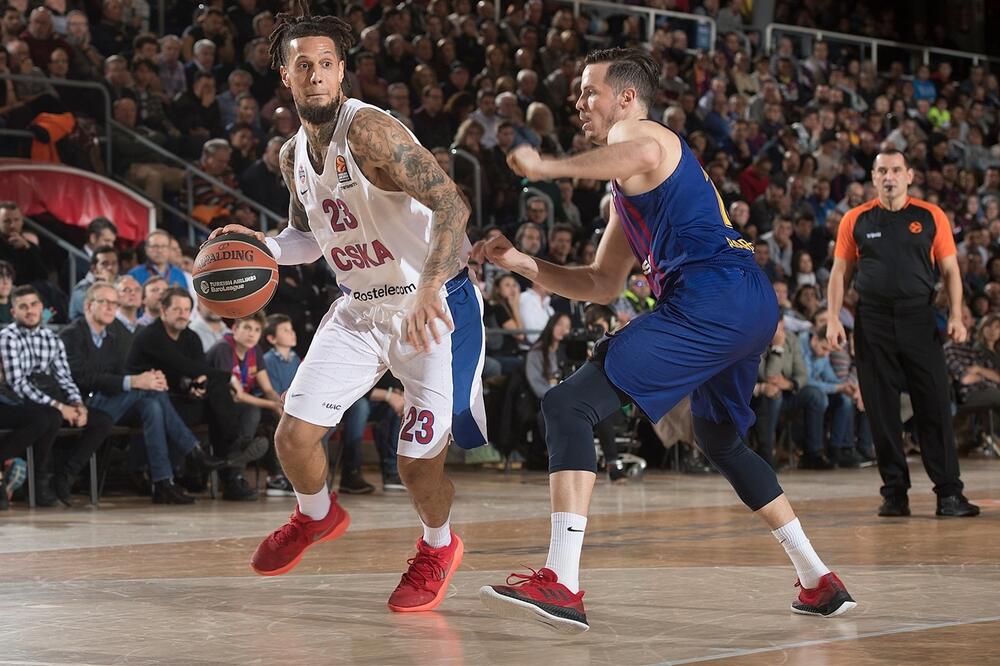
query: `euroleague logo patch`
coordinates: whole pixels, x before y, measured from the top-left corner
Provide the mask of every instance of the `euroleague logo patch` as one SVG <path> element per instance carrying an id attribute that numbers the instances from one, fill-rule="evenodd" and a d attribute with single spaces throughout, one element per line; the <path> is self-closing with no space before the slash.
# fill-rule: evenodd
<path id="1" fill-rule="evenodd" d="M 921 223 L 917 221 L 914 221 L 909 224 L 909 229 L 910 233 L 915 234 L 920 234 L 923 228 Z"/>
<path id="2" fill-rule="evenodd" d="M 298 169 L 298 178 L 300 183 L 304 188 L 306 185 L 306 179 L 307 177 L 305 169 L 303 165 L 300 165 Z"/>
<path id="3" fill-rule="evenodd" d="M 347 164 L 346 160 L 342 155 L 338 155 L 335 162 L 335 167 L 339 184 L 340 183 L 349 183 L 352 179 L 347 168 Z"/>

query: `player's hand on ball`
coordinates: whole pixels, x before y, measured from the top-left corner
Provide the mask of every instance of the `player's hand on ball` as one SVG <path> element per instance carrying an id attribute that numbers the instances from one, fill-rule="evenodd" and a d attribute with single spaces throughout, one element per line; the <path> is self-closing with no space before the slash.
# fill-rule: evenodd
<path id="1" fill-rule="evenodd" d="M 229 224 L 221 228 L 218 228 L 212 231 L 208 239 L 211 240 L 225 233 L 235 233 L 247 235 L 254 237 L 256 240 L 262 243 L 264 242 L 265 236 L 262 232 L 254 230 L 239 224 Z"/>
<path id="2" fill-rule="evenodd" d="M 512 149 L 508 154 L 507 161 L 509 167 L 516 174 L 532 180 L 540 180 L 544 178 L 541 172 L 542 160 L 538 151 L 530 146 L 525 144 Z"/>
<path id="3" fill-rule="evenodd" d="M 442 303 L 441 298 L 437 290 L 425 289 L 419 289 L 415 301 L 406 315 L 405 322 L 405 341 L 419 351 L 429 351 L 432 338 L 435 344 L 441 343 L 441 330 L 436 320 L 443 322 L 445 329 L 449 331 L 454 330 L 454 326 Z"/>

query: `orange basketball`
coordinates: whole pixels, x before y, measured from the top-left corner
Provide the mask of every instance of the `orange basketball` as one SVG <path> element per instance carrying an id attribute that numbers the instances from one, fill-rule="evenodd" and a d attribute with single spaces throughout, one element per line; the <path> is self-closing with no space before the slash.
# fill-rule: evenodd
<path id="1" fill-rule="evenodd" d="M 195 290 L 201 303 L 213 312 L 225 318 L 240 318 L 248 316 L 263 308 L 275 293 L 278 280 L 278 266 L 269 249 L 252 236 L 227 232 L 206 243 L 201 249 L 195 260 L 192 276 Z"/>

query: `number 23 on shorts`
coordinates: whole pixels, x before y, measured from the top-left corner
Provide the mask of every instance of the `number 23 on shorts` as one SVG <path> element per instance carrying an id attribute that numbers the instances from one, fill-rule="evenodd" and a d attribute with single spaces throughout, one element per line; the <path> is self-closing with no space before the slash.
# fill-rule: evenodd
<path id="1" fill-rule="evenodd" d="M 419 445 L 428 445 L 433 441 L 434 435 L 433 429 L 434 425 L 434 417 L 433 413 L 427 410 L 419 410 L 415 407 L 410 407 L 404 419 L 403 425 L 400 432 L 400 440 L 408 442 L 416 441 Z"/>

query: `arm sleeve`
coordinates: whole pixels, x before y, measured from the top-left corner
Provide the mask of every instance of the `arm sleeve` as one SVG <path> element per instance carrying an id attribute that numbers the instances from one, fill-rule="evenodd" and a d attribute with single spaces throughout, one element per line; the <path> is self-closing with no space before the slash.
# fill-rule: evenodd
<path id="1" fill-rule="evenodd" d="M 940 207 L 933 206 L 931 210 L 935 225 L 935 233 L 931 250 L 931 259 L 935 264 L 939 263 L 941 259 L 957 254 L 957 250 L 950 222 L 945 214 Z"/>
<path id="2" fill-rule="evenodd" d="M 274 256 L 276 261 L 281 265 L 296 265 L 313 263 L 322 257 L 322 250 L 312 233 L 302 232 L 289 225 L 276 237 L 265 237 L 265 243 Z"/>
<path id="3" fill-rule="evenodd" d="M 55 377 L 61 388 L 65 391 L 68 396 L 70 401 L 74 403 L 82 403 L 82 398 L 79 390 L 74 382 L 69 365 L 65 346 L 60 338 L 53 333 L 53 337 L 57 345 L 57 350 L 53 362 L 53 369 Z"/>
<path id="4" fill-rule="evenodd" d="M 859 213 L 857 208 L 848 211 L 843 217 L 840 223 L 838 230 L 835 249 L 835 257 L 839 258 L 852 262 L 858 261 L 859 253 L 854 237 L 855 224 Z"/>

